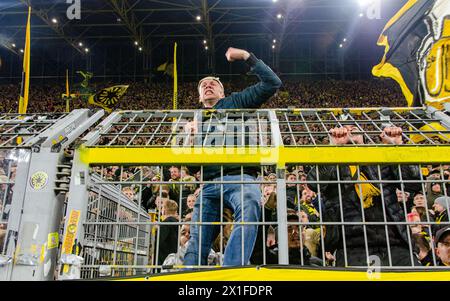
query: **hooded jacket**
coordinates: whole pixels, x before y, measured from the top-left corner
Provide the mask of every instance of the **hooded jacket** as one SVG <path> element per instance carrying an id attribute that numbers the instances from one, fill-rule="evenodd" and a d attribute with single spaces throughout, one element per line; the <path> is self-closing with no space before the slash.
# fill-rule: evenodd
<path id="1" fill-rule="evenodd" d="M 400 183 L 383 183 L 382 187 L 378 183 L 373 183 L 374 187 L 379 190 L 380 194 L 373 197 L 371 204 L 366 204 L 362 210 L 362 203 L 353 183 L 344 183 L 340 185 L 341 201 L 339 197 L 339 188 L 337 184 L 321 184 L 309 183 L 308 187 L 319 194 L 319 185 L 323 205 L 322 212 L 322 221 L 327 222 L 359 222 L 359 225 L 346 225 L 344 229 L 347 248 L 365 247 L 365 241 L 364 232 L 366 232 L 369 247 L 376 247 L 387 248 L 386 234 L 389 238 L 390 246 L 407 246 L 408 242 L 407 229 L 404 225 L 387 226 L 387 234 L 385 226 L 363 224 L 362 214 L 364 209 L 364 218 L 366 222 L 384 222 L 383 205 L 383 199 L 387 222 L 405 222 L 405 215 L 404 204 L 397 202 L 396 189 L 400 187 Z M 343 230 L 341 225 L 326 226 L 325 249 L 332 252 L 337 249 L 343 249 Z M 336 166 L 323 165 L 318 167 L 319 178 L 314 167 L 308 174 L 307 181 L 338 181 Z M 381 181 L 400 179 L 398 166 L 380 166 Z M 402 180 L 409 180 L 420 179 L 418 166 L 401 166 Z M 360 166 L 360 170 L 368 180 L 378 180 L 378 166 Z M 344 181 L 356 180 L 354 175 L 352 175 L 349 166 L 339 166 L 339 180 Z M 404 189 L 412 194 L 421 188 L 421 184 L 411 183 L 404 183 Z"/>

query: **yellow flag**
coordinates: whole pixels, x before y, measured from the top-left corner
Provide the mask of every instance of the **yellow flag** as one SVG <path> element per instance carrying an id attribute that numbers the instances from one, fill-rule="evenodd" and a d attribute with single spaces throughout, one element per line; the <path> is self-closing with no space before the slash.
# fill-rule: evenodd
<path id="1" fill-rule="evenodd" d="M 419 130 L 424 134 L 412 134 L 411 133 L 410 138 L 414 143 L 418 143 L 423 141 L 426 140 L 426 137 L 433 138 L 437 138 L 443 142 L 450 142 L 450 135 L 445 133 L 436 133 L 440 131 L 445 132 L 448 130 L 438 122 L 433 122 L 422 126 Z M 432 133 L 427 133 L 430 132 Z"/>
<path id="2" fill-rule="evenodd" d="M 28 16 L 26 30 L 26 34 L 24 54 L 22 78 L 21 91 L 19 99 L 19 107 L 18 114 L 26 114 L 27 110 L 29 94 L 29 90 L 30 56 L 30 25 L 31 7 L 29 7 L 28 12 Z"/>
<path id="3" fill-rule="evenodd" d="M 448 66 L 450 59 L 449 49 L 450 45 L 450 6 L 448 0 L 409 0 L 386 25 L 376 44 L 385 48 L 385 53 L 379 64 L 373 67 L 372 72 L 374 76 L 392 78 L 398 83 L 406 99 L 408 106 L 413 107 L 421 106 L 426 104 L 442 110 L 445 104 L 450 102 L 450 95 L 449 82 L 450 78 Z"/>
<path id="4" fill-rule="evenodd" d="M 127 90 L 130 85 L 118 85 L 107 88 L 103 89 L 95 94 L 89 96 L 88 102 L 93 105 L 101 107 L 110 113 L 116 106 L 120 99 Z"/>
<path id="5" fill-rule="evenodd" d="M 174 83 L 173 100 L 173 109 L 176 110 L 177 110 L 177 90 L 178 86 L 177 75 L 177 56 L 176 58 L 177 52 L 177 44 L 175 41 L 174 50 L 174 55 L 173 74 Z"/>
<path id="6" fill-rule="evenodd" d="M 69 100 L 70 98 L 69 81 L 68 75 L 68 71 L 66 68 L 66 111 L 67 113 L 70 112 L 70 104 Z"/>
<path id="7" fill-rule="evenodd" d="M 163 64 L 162 63 L 159 67 L 158 65 L 157 71 L 162 71 L 160 72 L 166 71 L 166 67 L 168 63 L 167 62 Z"/>

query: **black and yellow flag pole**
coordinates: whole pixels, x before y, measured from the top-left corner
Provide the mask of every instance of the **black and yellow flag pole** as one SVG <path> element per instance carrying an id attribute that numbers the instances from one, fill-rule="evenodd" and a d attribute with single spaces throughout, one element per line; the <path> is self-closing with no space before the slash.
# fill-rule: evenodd
<path id="1" fill-rule="evenodd" d="M 68 113 L 70 112 L 70 97 L 69 80 L 68 69 L 66 69 L 66 92 L 65 96 L 66 100 L 66 107 L 65 112 Z"/>
<path id="2" fill-rule="evenodd" d="M 23 66 L 22 78 L 21 91 L 19 99 L 19 107 L 18 114 L 26 114 L 27 110 L 29 93 L 29 83 L 30 61 L 30 25 L 31 7 L 29 7 L 28 14 L 27 24 L 26 29 L 26 36 L 24 53 Z"/>
<path id="3" fill-rule="evenodd" d="M 177 70 L 177 44 L 175 41 L 174 48 L 174 54 L 173 73 L 174 84 L 173 87 L 173 110 L 177 110 L 178 99 L 177 98 L 178 85 Z M 175 125 L 176 123 L 176 118 L 175 116 L 172 120 L 174 127 L 173 125 L 172 132 L 175 133 L 176 131 Z M 172 140 L 172 144 L 176 144 L 176 136 L 175 134 Z"/>
<path id="4" fill-rule="evenodd" d="M 19 99 L 19 103 L 18 114 L 26 114 L 27 110 L 29 95 L 29 86 L 30 82 L 29 78 L 30 74 L 30 28 L 31 6 L 28 9 L 28 15 L 26 29 L 25 47 L 24 49 L 23 68 L 22 77 L 21 90 Z M 18 145 L 22 143 L 22 137 L 17 137 L 17 143 Z"/>
<path id="5" fill-rule="evenodd" d="M 178 87 L 177 68 L 177 44 L 175 41 L 174 48 L 174 58 L 173 69 L 174 67 L 173 74 L 174 83 L 173 92 L 173 110 L 177 110 L 177 95 Z"/>

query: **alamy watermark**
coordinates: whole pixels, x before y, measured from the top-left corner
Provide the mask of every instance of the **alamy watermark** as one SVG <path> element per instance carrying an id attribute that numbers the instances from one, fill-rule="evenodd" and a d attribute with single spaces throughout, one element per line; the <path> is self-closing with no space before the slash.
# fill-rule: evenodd
<path id="1" fill-rule="evenodd" d="M 360 0 L 360 4 L 362 9 L 360 16 L 363 17 L 364 15 L 369 19 L 374 20 L 372 19 L 377 19 L 377 20 L 381 19 L 381 0 Z"/>
<path id="2" fill-rule="evenodd" d="M 368 264 L 367 275 L 368 279 L 373 280 L 377 280 L 381 279 L 381 259 L 376 255 L 370 255 L 368 258 Z"/>
<path id="3" fill-rule="evenodd" d="M 69 6 L 66 11 L 66 15 L 69 20 L 73 20 L 75 19 L 80 20 L 81 18 L 81 0 L 66 0 L 66 3 L 70 5 Z"/>
<path id="4" fill-rule="evenodd" d="M 202 149 L 194 148 L 193 153 L 197 151 L 206 155 L 221 152 L 228 155 L 245 154 L 261 155 L 265 157 L 272 154 L 265 146 L 271 146 L 272 140 L 270 129 L 270 122 L 268 119 L 248 118 L 224 118 L 213 116 L 204 118 L 203 116 L 196 120 L 191 121 L 179 119 L 173 123 L 172 128 L 173 138 L 170 142 L 174 153 L 179 154 L 190 149 L 184 149 L 179 147 L 193 147 L 191 146 L 203 147 Z"/>

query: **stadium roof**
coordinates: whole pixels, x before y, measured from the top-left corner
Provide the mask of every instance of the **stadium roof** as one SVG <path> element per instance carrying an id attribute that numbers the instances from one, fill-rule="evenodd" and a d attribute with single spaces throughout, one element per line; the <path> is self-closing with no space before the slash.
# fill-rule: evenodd
<path id="1" fill-rule="evenodd" d="M 174 1 L 164 0 L 79 0 L 81 7 L 81 20 L 69 20 L 66 14 L 70 5 L 61 0 L 2 0 L 0 4 L 0 43 L 11 50 L 17 52 L 11 45 L 16 41 L 23 43 L 26 23 L 27 3 L 31 4 L 33 11 L 32 22 L 32 40 L 62 42 L 68 43 L 81 52 L 85 49 L 79 46 L 80 40 L 93 45 L 104 39 L 137 41 L 141 45 L 145 45 L 149 41 L 162 41 L 166 39 L 191 39 L 206 40 L 207 42 L 239 38 L 245 39 L 259 37 L 271 42 L 276 39 L 279 44 L 285 39 L 297 36 L 336 35 L 345 36 L 349 31 L 353 31 L 359 19 L 370 20 L 366 13 L 367 7 L 361 6 L 360 2 L 379 1 L 382 5 L 382 18 L 371 20 L 377 25 L 371 26 L 373 36 L 377 35 L 384 24 L 405 1 L 401 0 L 389 1 L 383 0 L 178 0 Z"/>

